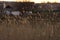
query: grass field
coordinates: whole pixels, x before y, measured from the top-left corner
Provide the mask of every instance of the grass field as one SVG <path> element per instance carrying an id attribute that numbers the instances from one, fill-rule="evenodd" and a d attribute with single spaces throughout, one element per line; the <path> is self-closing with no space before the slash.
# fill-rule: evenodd
<path id="1" fill-rule="evenodd" d="M 22 17 L 20 14 L 20 16 L 6 15 L 0 15 L 0 40 L 60 40 L 60 14 L 59 16 L 60 13 L 34 13 L 34 14 L 26 16 L 22 15 Z"/>

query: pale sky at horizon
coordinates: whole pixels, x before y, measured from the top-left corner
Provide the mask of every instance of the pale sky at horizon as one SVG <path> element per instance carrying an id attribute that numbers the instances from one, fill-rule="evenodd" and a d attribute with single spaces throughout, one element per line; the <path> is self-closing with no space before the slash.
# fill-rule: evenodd
<path id="1" fill-rule="evenodd" d="M 49 2 L 54 3 L 52 2 L 56 2 L 60 3 L 60 0 L 27 0 L 31 2 L 40 3 L 45 2 L 45 3 Z M 0 0 L 1 1 L 15 1 L 19 2 L 19 1 L 23 2 L 23 0 Z M 26 0 L 24 0 L 24 1 L 25 1 Z"/>

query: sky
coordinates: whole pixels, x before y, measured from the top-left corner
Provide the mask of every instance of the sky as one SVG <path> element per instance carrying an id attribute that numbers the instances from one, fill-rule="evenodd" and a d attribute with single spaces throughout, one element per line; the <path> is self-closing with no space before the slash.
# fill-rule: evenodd
<path id="1" fill-rule="evenodd" d="M 45 2 L 43 3 L 52 2 L 50 3 L 56 2 L 60 3 L 60 0 L 27 0 L 27 1 L 38 3 L 40 3 Z M 1 0 L 0 1 L 15 1 L 19 2 L 19 1 L 23 2 L 23 0 Z M 25 2 L 26 0 L 24 0 Z"/>
<path id="2" fill-rule="evenodd" d="M 53 3 L 54 2 L 60 2 L 60 0 L 31 0 L 34 1 L 35 3 L 39 3 L 44 2 L 46 3 L 49 2 Z"/>

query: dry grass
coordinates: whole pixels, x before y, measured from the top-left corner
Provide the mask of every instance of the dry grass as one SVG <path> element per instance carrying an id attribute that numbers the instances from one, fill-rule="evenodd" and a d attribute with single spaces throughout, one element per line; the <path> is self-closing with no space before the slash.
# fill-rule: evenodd
<path id="1" fill-rule="evenodd" d="M 59 20 L 60 18 L 58 18 L 58 12 L 55 16 L 55 13 L 51 14 L 47 13 L 43 14 L 44 13 L 38 13 L 34 15 L 25 16 L 27 17 L 19 16 L 13 16 L 9 15 L 11 16 L 7 15 L 2 15 L 0 19 L 0 40 L 60 40 L 60 21 Z"/>

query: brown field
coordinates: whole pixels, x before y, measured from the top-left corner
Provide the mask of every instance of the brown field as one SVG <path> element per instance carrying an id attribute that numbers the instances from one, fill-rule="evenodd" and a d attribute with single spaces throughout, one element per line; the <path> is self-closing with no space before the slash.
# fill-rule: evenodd
<path id="1" fill-rule="evenodd" d="M 34 14 L 26 16 L 22 15 L 23 16 L 18 16 L 4 15 L 0 15 L 0 40 L 60 40 L 60 17 L 59 13 L 36 13 L 38 14 Z"/>

